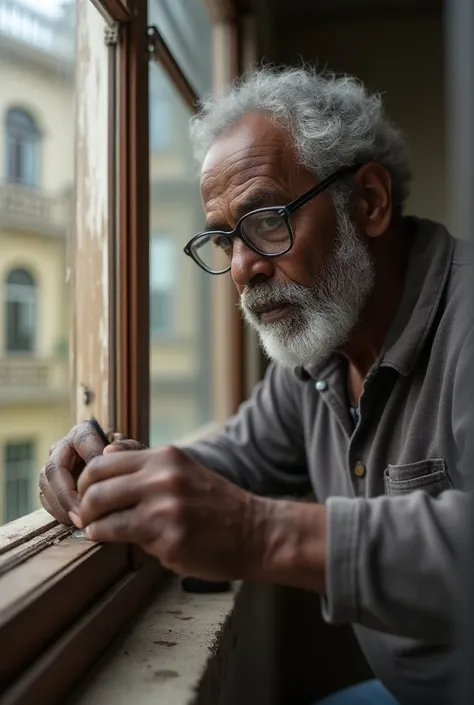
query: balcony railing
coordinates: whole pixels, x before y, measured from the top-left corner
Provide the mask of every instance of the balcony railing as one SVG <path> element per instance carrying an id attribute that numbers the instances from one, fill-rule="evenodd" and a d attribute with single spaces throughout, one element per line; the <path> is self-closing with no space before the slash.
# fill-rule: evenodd
<path id="1" fill-rule="evenodd" d="M 16 401 L 46 401 L 67 399 L 69 395 L 69 379 L 68 360 L 64 358 L 45 358 L 29 357 L 25 355 L 0 357 L 0 403 L 8 403 Z"/>
<path id="2" fill-rule="evenodd" d="M 23 46 L 31 51 L 47 56 L 57 61 L 73 63 L 75 51 L 74 3 L 70 2 L 57 16 L 50 16 L 31 6 L 27 6 L 17 0 L 0 0 L 0 33 L 5 39 L 13 42 L 19 47 Z M 38 6 L 41 7 L 41 0 L 38 0 Z"/>
<path id="3" fill-rule="evenodd" d="M 72 224 L 72 199 L 70 191 L 58 196 L 51 196 L 39 189 L 29 188 L 20 185 L 5 183 L 0 183 L 0 228 L 27 231 L 49 236 L 65 236 Z"/>

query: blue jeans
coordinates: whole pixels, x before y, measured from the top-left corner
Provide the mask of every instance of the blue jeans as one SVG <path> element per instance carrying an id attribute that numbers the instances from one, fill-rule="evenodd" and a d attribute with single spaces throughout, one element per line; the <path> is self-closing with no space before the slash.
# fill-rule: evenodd
<path id="1" fill-rule="evenodd" d="M 316 704 L 318 705 L 399 705 L 394 698 L 379 680 L 373 679 L 344 689 L 328 696 Z"/>

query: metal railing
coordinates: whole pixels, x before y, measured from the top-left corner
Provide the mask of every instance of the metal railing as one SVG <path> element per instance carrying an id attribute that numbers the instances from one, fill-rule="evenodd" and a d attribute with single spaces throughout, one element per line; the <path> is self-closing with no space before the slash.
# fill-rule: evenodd
<path id="1" fill-rule="evenodd" d="M 0 34 L 13 41 L 55 58 L 68 61 L 73 61 L 75 54 L 75 33 L 73 12 L 74 8 L 74 2 L 61 14 L 57 16 L 50 16 L 29 6 L 24 5 L 16 0 L 0 0 Z M 38 5 L 41 6 L 41 0 L 38 0 Z"/>
<path id="2" fill-rule="evenodd" d="M 26 355 L 10 356 L 0 357 L 0 401 L 31 398 L 37 400 L 42 398 L 47 399 L 53 397 L 66 397 L 69 393 L 69 379 L 68 360 L 64 358 L 39 358 Z"/>

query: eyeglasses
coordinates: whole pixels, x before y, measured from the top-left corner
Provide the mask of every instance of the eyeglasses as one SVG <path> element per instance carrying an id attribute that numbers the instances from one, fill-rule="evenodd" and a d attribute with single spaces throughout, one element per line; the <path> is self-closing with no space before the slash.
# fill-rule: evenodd
<path id="1" fill-rule="evenodd" d="M 239 236 L 248 247 L 255 252 L 268 258 L 278 257 L 285 254 L 293 247 L 295 238 L 290 220 L 291 215 L 342 177 L 355 172 L 360 168 L 361 164 L 341 169 L 326 178 L 286 206 L 276 206 L 259 208 L 248 213 L 240 218 L 234 230 L 230 231 L 205 231 L 194 236 L 187 244 L 184 249 L 184 253 L 192 258 L 202 269 L 211 274 L 223 274 L 230 271 L 234 237 Z"/>

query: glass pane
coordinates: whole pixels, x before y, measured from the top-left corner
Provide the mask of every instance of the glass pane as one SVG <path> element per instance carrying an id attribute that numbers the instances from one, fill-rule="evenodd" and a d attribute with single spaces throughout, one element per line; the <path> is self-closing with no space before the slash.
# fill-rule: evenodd
<path id="1" fill-rule="evenodd" d="M 180 67 L 198 95 L 202 96 L 211 92 L 212 88 L 212 40 L 211 31 L 212 27 L 205 0 L 148 0 L 149 16 L 149 24 L 156 26 Z M 154 88 L 151 84 L 150 92 L 153 97 Z M 160 80 L 155 75 L 155 81 Z M 151 133 L 153 139 L 153 127 Z"/>
<path id="2" fill-rule="evenodd" d="M 212 310 L 211 291 L 212 279 L 182 252 L 191 235 L 202 230 L 204 218 L 196 172 L 187 135 L 187 129 L 190 113 L 162 68 L 155 64 L 150 66 L 150 92 L 156 94 L 163 89 L 161 102 L 169 117 L 168 147 L 166 153 L 159 147 L 154 149 L 151 142 L 150 284 L 151 338 L 151 444 L 158 445 L 179 438 L 211 420 L 213 416 L 212 399 Z"/>
<path id="3" fill-rule="evenodd" d="M 71 291 L 66 281 L 67 267 L 73 267 L 68 243 L 73 227 L 74 145 L 75 0 L 0 0 L 0 44 L 8 42 L 9 51 L 0 53 L 0 115 L 12 118 L 0 121 L 0 203 L 0 393 L 0 525 L 40 507 L 37 484 L 39 472 L 53 442 L 67 433 L 73 421 L 68 361 Z"/>

